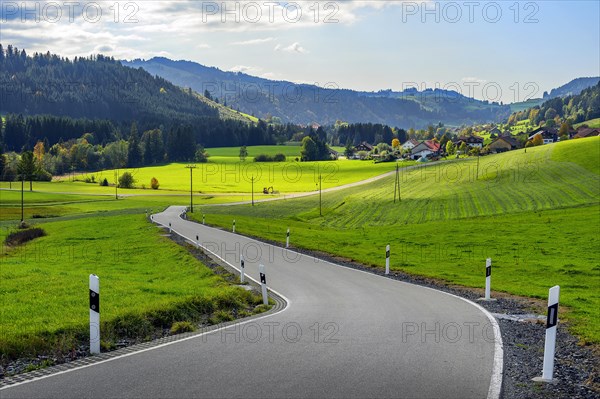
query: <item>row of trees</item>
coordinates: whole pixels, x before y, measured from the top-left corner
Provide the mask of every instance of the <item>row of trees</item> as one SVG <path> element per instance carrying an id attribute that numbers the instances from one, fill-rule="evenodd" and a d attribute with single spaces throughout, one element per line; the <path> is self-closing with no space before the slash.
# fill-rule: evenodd
<path id="1" fill-rule="evenodd" d="M 549 100 L 538 106 L 518 112 L 512 114 L 508 120 L 508 125 L 513 125 L 520 121 L 529 119 L 531 125 L 537 126 L 543 123 L 549 127 L 559 126 L 563 123 L 576 124 L 588 120 L 600 117 L 600 82 L 597 85 L 587 88 L 577 95 L 562 97 L 557 97 Z"/>
<path id="2" fill-rule="evenodd" d="M 43 167 L 42 159 L 40 156 L 39 148 L 36 148 L 36 151 L 25 151 L 19 156 L 14 155 L 10 158 L 5 156 L 3 149 L 0 146 L 0 178 L 5 181 L 28 181 L 30 191 L 32 191 L 32 181 L 50 181 L 52 177 Z"/>

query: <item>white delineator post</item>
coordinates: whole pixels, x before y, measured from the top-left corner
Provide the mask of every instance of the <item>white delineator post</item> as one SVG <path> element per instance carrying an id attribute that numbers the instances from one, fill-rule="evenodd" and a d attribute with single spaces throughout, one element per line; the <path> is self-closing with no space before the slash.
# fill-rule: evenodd
<path id="1" fill-rule="evenodd" d="M 259 266 L 259 271 L 261 286 L 263 302 L 263 304 L 267 305 L 268 303 L 267 287 L 266 283 L 265 266 L 261 264 Z"/>
<path id="2" fill-rule="evenodd" d="M 196 235 L 196 242 L 198 246 L 200 246 L 199 237 L 200 236 Z"/>
<path id="3" fill-rule="evenodd" d="M 286 248 L 289 248 L 290 233 L 290 229 L 288 227 L 286 235 Z"/>
<path id="4" fill-rule="evenodd" d="M 235 219 L 234 218 L 233 223 L 232 232 L 235 233 L 236 223 Z"/>
<path id="5" fill-rule="evenodd" d="M 385 274 L 388 275 L 390 271 L 390 246 L 389 243 L 386 247 L 386 265 Z"/>
<path id="6" fill-rule="evenodd" d="M 553 373 L 555 352 L 556 340 L 556 334 L 558 318 L 558 305 L 559 301 L 560 287 L 557 285 L 549 289 L 548 304 L 548 308 L 546 329 L 545 342 L 544 356 L 542 377 L 533 378 L 535 381 L 550 382 L 553 380 Z"/>
<path id="7" fill-rule="evenodd" d="M 204 226 L 205 222 L 205 216 L 203 213 L 202 219 L 202 223 Z"/>
<path id="8" fill-rule="evenodd" d="M 486 277 L 485 296 L 485 300 L 490 300 L 491 282 L 491 272 L 492 262 L 491 258 L 487 258 L 486 261 Z"/>
<path id="9" fill-rule="evenodd" d="M 90 308 L 89 312 L 90 316 L 90 354 L 100 354 L 100 311 L 99 288 L 99 276 L 90 273 L 89 280 L 89 298 Z"/>
<path id="10" fill-rule="evenodd" d="M 169 222 L 169 233 L 173 232 L 172 231 L 171 222 Z"/>
<path id="11" fill-rule="evenodd" d="M 242 255 L 240 255 L 240 282 L 243 283 L 244 283 L 245 279 L 245 265 L 244 260 Z"/>

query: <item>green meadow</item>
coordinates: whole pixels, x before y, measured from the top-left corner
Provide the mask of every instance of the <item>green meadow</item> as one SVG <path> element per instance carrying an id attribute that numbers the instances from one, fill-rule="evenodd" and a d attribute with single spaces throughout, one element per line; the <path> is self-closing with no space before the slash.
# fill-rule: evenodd
<path id="1" fill-rule="evenodd" d="M 210 149 L 209 153 L 213 152 L 221 155 L 210 156 L 208 163 L 198 163 L 193 171 L 193 191 L 197 194 L 233 193 L 251 193 L 254 178 L 254 193 L 262 193 L 263 188 L 271 187 L 282 195 L 300 192 L 316 191 L 320 175 L 323 187 L 334 187 L 370 178 L 394 170 L 395 163 L 380 163 L 376 164 L 371 161 L 361 161 L 341 159 L 336 161 L 308 162 L 296 162 L 290 153 L 299 153 L 299 148 L 292 146 L 276 146 L 277 150 L 262 151 L 268 147 L 248 147 L 249 154 L 269 153 L 271 155 L 281 150 L 288 158 L 287 162 L 265 163 L 253 162 L 250 156 L 243 162 L 238 158 L 239 148 L 227 149 Z M 149 194 L 173 191 L 181 193 L 190 192 L 190 173 L 186 163 L 173 163 L 167 165 L 130 169 L 119 169 L 119 175 L 128 170 L 134 177 L 137 187 L 146 189 L 128 190 L 119 190 L 123 194 Z M 91 193 L 114 194 L 114 187 L 101 187 L 97 184 L 70 181 L 73 177 L 65 176 L 53 184 L 33 183 L 43 191 L 78 193 Z M 107 170 L 78 176 L 74 179 L 82 180 L 94 176 L 95 182 L 105 178 L 112 184 L 114 180 L 115 170 Z M 150 190 L 150 181 L 154 176 L 160 183 L 159 190 Z M 412 165 L 413 161 L 407 161 L 402 166 Z M 4 182 L 1 187 L 8 186 Z"/>
<path id="2" fill-rule="evenodd" d="M 600 118 L 595 118 L 597 119 L 593 119 L 576 124 L 573 127 L 576 129 L 585 124 L 586 125 L 591 128 L 600 128 Z"/>
<path id="3" fill-rule="evenodd" d="M 384 264 L 385 244 L 392 244 L 392 269 L 441 279 L 454 284 L 482 288 L 484 281 L 483 274 L 486 257 L 492 257 L 494 266 L 493 290 L 544 299 L 551 285 L 561 285 L 561 303 L 571 310 L 561 314 L 584 341 L 600 344 L 600 323 L 597 318 L 600 307 L 600 223 L 600 138 L 590 138 L 531 148 L 480 158 L 471 158 L 401 172 L 401 202 L 393 203 L 394 177 L 384 178 L 368 185 L 328 193 L 323 196 L 323 217 L 319 216 L 319 198 L 314 196 L 252 206 L 207 207 L 207 223 L 229 228 L 234 217 L 239 233 L 284 242 L 286 228 L 291 228 L 291 241 L 294 246 L 325 252 L 381 268 Z"/>
<path id="4" fill-rule="evenodd" d="M 319 216 L 319 195 L 251 205 L 211 206 L 218 203 L 250 200 L 250 182 L 235 179 L 235 174 L 194 187 L 195 219 L 205 212 L 207 223 L 229 229 L 234 218 L 239 233 L 284 242 L 286 228 L 291 228 L 291 245 L 350 259 L 377 268 L 383 268 L 385 244 L 392 244 L 392 269 L 439 279 L 455 284 L 482 289 L 485 258 L 492 257 L 494 266 L 493 290 L 545 300 L 549 286 L 561 285 L 562 318 L 583 341 L 600 344 L 600 325 L 597 310 L 600 306 L 600 266 L 597 255 L 600 251 L 600 138 L 590 138 L 519 150 L 491 156 L 453 160 L 400 171 L 400 201 L 394 203 L 394 176 L 389 176 L 369 184 L 323 193 L 323 216 Z M 0 352 L 2 361 L 26 354 L 44 353 L 52 350 L 67 351 L 87 337 L 87 279 L 90 272 L 100 275 L 103 295 L 104 349 L 112 348 L 125 331 L 141 339 L 152 337 L 152 327 L 170 327 L 175 322 L 209 317 L 216 322 L 252 312 L 258 302 L 213 273 L 143 218 L 146 211 L 157 212 L 170 205 L 189 205 L 189 172 L 182 163 L 137 170 L 137 177 L 157 177 L 161 184 L 160 190 L 119 190 L 120 200 L 114 200 L 114 188 L 67 180 L 33 184 L 34 192 L 24 191 L 26 221 L 46 230 L 47 235 L 17 248 L 4 247 L 0 259 L 0 300 L 3 304 L 0 325 Z M 312 168 L 299 181 L 268 184 L 288 192 L 315 191 L 315 176 L 323 175 L 323 189 L 357 181 L 393 170 L 395 164 L 340 160 L 316 163 L 288 162 L 284 164 Z M 20 184 L 3 183 L 0 192 L 0 238 L 4 239 L 20 219 Z M 212 157 L 207 167 L 218 166 L 217 158 L 234 171 L 235 165 L 256 165 L 250 160 L 240 164 L 235 147 Z M 252 148 L 251 154 L 281 152 L 279 148 Z M 255 199 L 274 197 L 261 194 L 263 184 L 257 182 Z M 257 164 L 281 171 L 284 165 Z M 336 174 L 327 175 L 329 165 L 337 165 Z M 201 182 L 201 170 L 195 170 L 195 181 Z"/>

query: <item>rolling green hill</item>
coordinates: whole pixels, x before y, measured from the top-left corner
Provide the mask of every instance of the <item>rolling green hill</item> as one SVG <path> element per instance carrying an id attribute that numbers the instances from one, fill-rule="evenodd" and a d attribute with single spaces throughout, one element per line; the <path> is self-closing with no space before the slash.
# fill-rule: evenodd
<path id="1" fill-rule="evenodd" d="M 208 223 L 229 227 L 233 218 L 240 233 L 281 241 L 285 239 L 285 229 L 292 228 L 292 245 L 333 254 L 378 267 L 384 264 L 383 252 L 386 244 L 392 244 L 392 269 L 433 277 L 472 287 L 482 287 L 484 258 L 493 257 L 495 270 L 493 289 L 526 296 L 545 298 L 549 287 L 558 284 L 562 286 L 561 301 L 573 310 L 564 317 L 573 322 L 574 331 L 590 342 L 600 343 L 600 323 L 596 314 L 600 304 L 600 266 L 597 255 L 600 249 L 598 221 L 600 217 L 600 138 L 590 138 L 531 148 L 481 158 L 477 174 L 477 159 L 468 159 L 404 172 L 401 177 L 402 202 L 393 204 L 394 180 L 392 176 L 369 185 L 326 194 L 323 199 L 323 217 L 319 217 L 318 196 L 247 207 L 205 208 Z"/>

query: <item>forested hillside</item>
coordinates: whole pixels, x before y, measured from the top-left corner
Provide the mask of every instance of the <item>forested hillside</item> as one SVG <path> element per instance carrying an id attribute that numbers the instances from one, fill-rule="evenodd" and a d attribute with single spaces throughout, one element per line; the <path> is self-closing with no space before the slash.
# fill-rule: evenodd
<path id="1" fill-rule="evenodd" d="M 3 117 L 2 130 L 2 140 L 6 150 L 32 149 L 37 141 L 44 141 L 47 148 L 59 142 L 78 138 L 87 133 L 91 133 L 96 143 L 103 144 L 128 137 L 131 124 L 136 123 L 140 132 L 156 129 L 163 130 L 166 144 L 167 132 L 183 127 L 193 135 L 195 142 L 207 147 L 218 146 L 251 145 L 270 144 L 275 142 L 278 134 L 284 134 L 285 126 L 278 132 L 261 122 L 253 123 L 248 119 L 231 112 L 219 111 L 219 105 L 203 98 L 190 90 L 185 90 L 160 77 L 153 76 L 144 70 L 127 67 L 109 57 L 102 56 L 78 57 L 72 60 L 48 53 L 28 55 L 25 50 L 9 45 L 5 48 L 0 43 L 0 83 L 2 99 L 0 103 L 0 113 Z"/>
<path id="2" fill-rule="evenodd" d="M 183 87 L 189 87 L 200 93 L 209 92 L 212 97 L 216 98 L 232 107 L 261 118 L 276 117 L 285 122 L 308 124 L 314 122 L 324 125 L 331 125 L 340 120 L 351 123 L 366 122 L 417 128 L 439 123 L 454 125 L 469 124 L 502 120 L 509 116 L 511 109 L 507 106 L 469 98 L 452 91 L 438 90 L 415 91 L 410 89 L 402 92 L 385 91 L 375 92 L 362 92 L 337 88 L 335 82 L 321 85 L 299 84 L 283 81 L 274 81 L 241 73 L 228 72 L 189 61 L 174 61 L 160 56 L 149 60 L 135 60 L 122 63 L 129 66 L 143 68 L 149 72 L 165 78 Z"/>
<path id="3" fill-rule="evenodd" d="M 557 97 L 544 102 L 541 106 L 537 106 L 523 111 L 512 114 L 509 119 L 509 123 L 514 123 L 521 120 L 529 119 L 532 125 L 537 125 L 541 122 L 555 121 L 556 124 L 562 120 L 568 121 L 570 125 L 593 119 L 600 117 L 600 82 L 594 86 L 587 88 L 578 95 L 563 97 Z"/>

